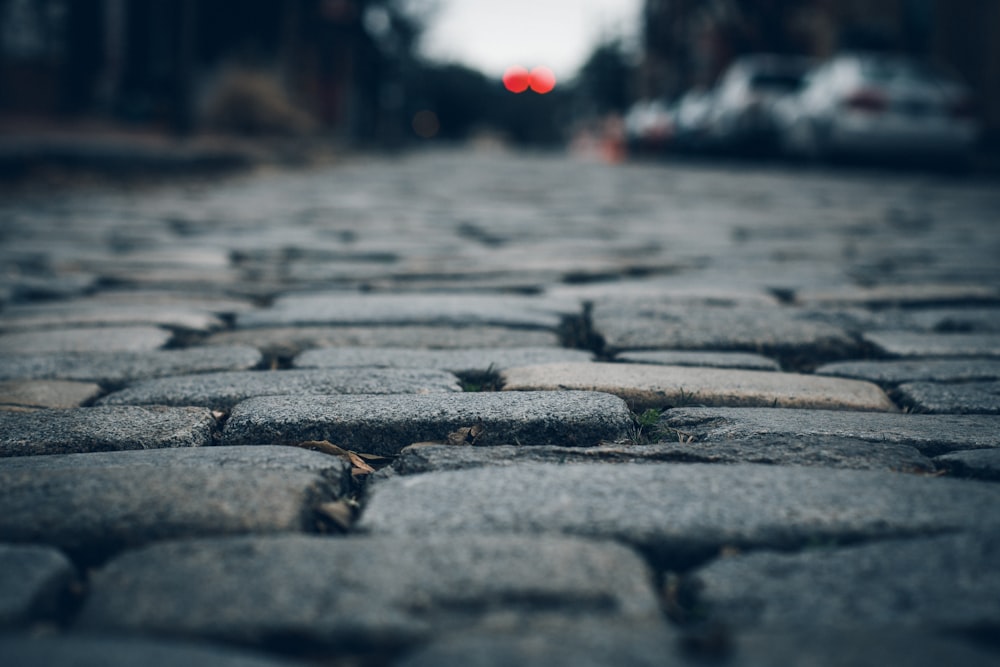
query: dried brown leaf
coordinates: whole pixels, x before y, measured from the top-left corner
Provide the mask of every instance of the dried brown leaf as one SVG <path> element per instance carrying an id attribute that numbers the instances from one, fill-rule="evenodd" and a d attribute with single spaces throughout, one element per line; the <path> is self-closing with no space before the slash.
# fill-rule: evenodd
<path id="1" fill-rule="evenodd" d="M 455 446 L 466 446 L 475 445 L 477 441 L 486 431 L 485 427 L 481 422 L 469 427 L 464 427 L 452 432 L 447 435 L 447 444 Z"/>
<path id="2" fill-rule="evenodd" d="M 347 500 L 341 500 L 341 501 L 322 503 L 315 510 L 322 520 L 329 522 L 341 530 L 346 531 L 350 529 L 354 519 L 355 511 L 355 504 Z"/>

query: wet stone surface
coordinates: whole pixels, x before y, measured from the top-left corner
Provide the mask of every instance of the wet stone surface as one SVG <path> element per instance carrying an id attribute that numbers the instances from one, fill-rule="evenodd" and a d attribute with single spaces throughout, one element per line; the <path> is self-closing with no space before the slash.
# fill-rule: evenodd
<path id="1" fill-rule="evenodd" d="M 284 665 L 347 667 L 681 665 L 861 667 L 997 664 L 1000 414 L 993 413 L 1000 360 L 1000 192 L 989 173 L 947 179 L 928 172 L 668 160 L 609 165 L 556 154 L 452 148 L 389 155 L 337 154 L 333 162 L 122 187 L 99 183 L 3 189 L 0 216 L 0 664 L 49 666 Z"/>

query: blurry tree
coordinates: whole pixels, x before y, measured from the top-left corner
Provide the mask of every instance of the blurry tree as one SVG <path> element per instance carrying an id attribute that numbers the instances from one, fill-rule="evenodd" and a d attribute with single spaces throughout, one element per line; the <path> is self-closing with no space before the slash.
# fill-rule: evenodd
<path id="1" fill-rule="evenodd" d="M 577 79 L 578 95 L 595 113 L 602 115 L 612 112 L 622 112 L 631 102 L 631 93 L 630 89 L 635 70 L 620 38 L 615 38 L 601 42 L 596 46 L 583 66 Z"/>

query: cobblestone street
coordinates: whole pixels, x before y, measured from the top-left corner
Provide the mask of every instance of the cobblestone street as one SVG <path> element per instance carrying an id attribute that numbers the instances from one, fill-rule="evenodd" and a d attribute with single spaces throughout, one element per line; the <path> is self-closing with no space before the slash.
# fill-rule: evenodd
<path id="1" fill-rule="evenodd" d="M 1000 191 L 994 178 L 750 164 L 596 164 L 557 156 L 456 150 L 349 159 L 324 168 L 258 171 L 215 181 L 9 194 L 0 203 L 0 661 L 5 666 L 121 666 L 552 667 L 996 665 L 1000 660 Z"/>

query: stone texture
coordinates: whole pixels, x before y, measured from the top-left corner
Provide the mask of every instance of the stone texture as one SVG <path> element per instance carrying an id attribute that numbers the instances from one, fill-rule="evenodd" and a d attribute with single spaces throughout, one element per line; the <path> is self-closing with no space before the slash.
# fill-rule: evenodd
<path id="1" fill-rule="evenodd" d="M 33 622 L 55 617 L 63 597 L 77 574 L 69 560 L 58 551 L 45 547 L 0 544 L 0 629 L 9 629 L 28 625 Z"/>
<path id="2" fill-rule="evenodd" d="M 252 447 L 214 446 L 210 447 L 85 453 L 12 458 L 0 462 L 3 471 L 24 470 L 38 474 L 67 473 L 80 469 L 125 467 L 132 468 L 152 467 L 197 468 L 206 471 L 223 469 L 301 473 L 305 472 L 322 476 L 338 495 L 347 495 L 351 490 L 351 465 L 341 458 L 324 454 L 301 447 L 260 445 Z"/>
<path id="3" fill-rule="evenodd" d="M 20 407 L 62 409 L 78 407 L 95 399 L 102 393 L 98 385 L 91 383 L 60 381 L 29 381 L 0 381 L 0 406 L 13 406 Z"/>
<path id="4" fill-rule="evenodd" d="M 677 638 L 664 623 L 612 623 L 587 619 L 572 619 L 546 623 L 533 622 L 530 627 L 509 631 L 475 631 L 450 635 L 414 652 L 396 663 L 397 667 L 608 667 L 666 667 L 691 664 L 679 653 Z"/>
<path id="5" fill-rule="evenodd" d="M 431 294 L 382 294 L 327 293 L 286 296 L 278 299 L 272 308 L 237 315 L 237 328 L 248 328 L 266 326 L 314 325 L 367 325 L 396 326 L 401 325 L 504 326 L 517 328 L 554 329 L 560 325 L 562 315 L 574 312 L 563 303 L 536 297 L 523 297 L 491 295 Z"/>
<path id="6" fill-rule="evenodd" d="M 1000 333 L 926 333 L 906 331 L 881 331 L 865 333 L 864 337 L 881 355 L 893 357 L 1000 357 Z"/>
<path id="7" fill-rule="evenodd" d="M 145 352 L 115 352 L 69 353 L 0 356 L 0 378 L 56 379 L 95 382 L 110 388 L 118 388 L 137 381 L 180 375 L 215 372 L 248 370 L 258 367 L 263 361 L 260 351 L 247 346 L 196 347 L 174 350 L 157 350 Z"/>
<path id="8" fill-rule="evenodd" d="M 501 444 L 587 446 L 623 438 L 632 424 L 632 416 L 624 402 L 608 394 L 581 392 L 526 392 L 522 393 L 475 393 L 379 396 L 315 396 L 263 397 L 246 401 L 235 407 L 224 429 L 223 443 L 233 445 L 267 443 L 278 444 L 324 439 L 349 449 L 382 455 L 393 455 L 414 442 L 443 441 L 460 429 L 481 426 L 482 432 L 473 438 L 476 445 L 488 446 Z"/>
<path id="9" fill-rule="evenodd" d="M 716 408 L 682 408 L 669 411 L 660 424 L 698 442 L 716 442 L 728 440 L 755 441 L 772 437 L 838 436 L 875 443 L 888 443 L 912 446 L 926 455 L 933 456 L 956 450 L 992 448 L 1000 447 L 1000 418 L 984 415 L 980 416 L 849 413 L 833 411 L 807 411 L 772 409 Z"/>
<path id="10" fill-rule="evenodd" d="M 0 517 L 0 540 L 18 543 L 39 543 L 59 547 L 83 563 L 98 562 L 119 551 L 158 540 L 223 535 L 301 532 L 315 529 L 317 505 L 336 499 L 342 489 L 335 487 L 326 475 L 313 471 L 322 461 L 300 466 L 294 461 L 280 461 L 260 470 L 226 452 L 227 461 L 220 462 L 210 447 L 173 461 L 161 454 L 143 462 L 138 451 L 129 460 L 97 456 L 91 464 L 86 457 L 50 462 L 43 456 L 9 465 L 0 460 L 0 505 L 7 509 Z M 333 472 L 343 470 L 339 460 L 326 457 Z"/>
<path id="11" fill-rule="evenodd" d="M 337 538 L 306 536 L 245 537 L 165 543 L 121 555 L 93 576 L 92 593 L 81 612 L 77 627 L 94 632 L 137 632 L 218 639 L 261 645 L 281 637 L 293 637 L 303 645 L 387 647 L 405 645 L 440 632 L 455 631 L 539 612 L 638 621 L 658 619 L 659 611 L 647 565 L 634 553 L 621 545 L 558 537 L 521 537 L 510 535 Z"/>
<path id="12" fill-rule="evenodd" d="M 797 438 L 779 436 L 752 442 L 663 443 L 643 445 L 612 444 L 586 448 L 497 446 L 493 447 L 458 447 L 447 445 L 435 445 L 406 447 L 390 467 L 393 473 L 407 475 L 435 471 L 511 465 L 518 463 L 614 463 L 637 462 L 716 463 L 753 463 L 863 469 L 878 469 L 930 473 L 935 471 L 935 465 L 913 448 L 901 445 L 879 445 L 842 438 L 818 436 Z"/>
<path id="13" fill-rule="evenodd" d="M 824 627 L 863 626 L 932 627 L 942 630 L 978 630 L 1000 627 L 1000 576 L 996 564 L 1000 554 L 1000 534 L 987 532 L 892 541 L 854 547 L 814 549 L 795 554 L 757 553 L 720 559 L 693 573 L 691 584 L 699 603 L 713 618 L 732 628 L 768 627 L 786 630 L 804 625 Z"/>
<path id="14" fill-rule="evenodd" d="M 930 359 L 883 361 L 853 361 L 832 363 L 819 367 L 815 372 L 820 375 L 844 377 L 866 380 L 885 386 L 897 385 L 906 382 L 947 382 L 992 381 L 1000 380 L 1000 360 L 984 358 L 959 358 L 955 359 Z"/>
<path id="15" fill-rule="evenodd" d="M 208 410 L 199 408 L 137 407 L 108 406 L 59 410 L 46 410 L 28 413 L 0 413 L 0 457 L 66 453 L 180 447 L 198 447 L 212 444 L 217 422 Z"/>
<path id="16" fill-rule="evenodd" d="M 963 284 L 931 283 L 929 284 L 895 284 L 870 287 L 853 287 L 834 290 L 804 290 L 796 295 L 796 302 L 814 306 L 861 306 L 870 308 L 907 307 L 963 303 L 981 303 L 994 304 L 1000 302 L 1000 289 L 989 285 Z"/>
<path id="17" fill-rule="evenodd" d="M 724 352 L 670 351 L 624 351 L 615 355 L 615 360 L 628 363 L 655 364 L 659 365 L 724 368 L 767 371 L 780 371 L 780 365 L 772 359 L 759 355 L 747 353 Z"/>
<path id="18" fill-rule="evenodd" d="M 653 301 L 609 300 L 595 304 L 592 317 L 595 330 L 602 336 L 609 351 L 666 349 L 672 350 L 748 351 L 786 359 L 826 359 L 858 356 L 860 349 L 855 340 L 840 328 L 820 322 L 809 321 L 781 308 L 700 308 L 664 305 Z"/>
<path id="19" fill-rule="evenodd" d="M 891 627 L 863 628 L 833 628 L 812 627 L 804 628 L 751 631 L 726 638 L 721 643 L 721 657 L 719 642 L 689 642 L 687 656 L 696 665 L 712 664 L 722 659 L 727 667 L 774 667 L 788 665 L 815 667 L 882 667 L 893 664 L 904 664 L 910 667 L 935 667 L 946 664 L 980 667 L 996 664 L 996 655 L 987 649 L 944 633 L 936 634 L 926 629 L 910 629 Z"/>
<path id="20" fill-rule="evenodd" d="M 203 406 L 223 410 L 229 410 L 238 403 L 257 396 L 300 396 L 345 394 L 416 394 L 461 392 L 457 377 L 443 371 L 412 369 L 315 369 L 306 370 L 230 372 L 170 377 L 141 382 L 102 398 L 99 405 L 144 405 Z"/>
<path id="21" fill-rule="evenodd" d="M 491 533 L 561 533 L 618 540 L 634 545 L 664 568 L 684 568 L 716 554 L 724 547 L 785 549 L 825 540 L 869 540 L 974 528 L 989 530 L 1000 522 L 993 509 L 1000 500 L 1000 486 L 963 480 L 931 479 L 888 472 L 752 465 L 660 464 L 624 464 L 609 465 L 537 464 L 430 473 L 384 480 L 377 484 L 358 524 L 359 530 L 384 535 Z"/>
<path id="22" fill-rule="evenodd" d="M 957 477 L 965 477 L 995 481 L 1000 480 L 1000 449 L 961 451 L 943 455 L 935 458 L 934 463 L 940 468 L 947 471 L 949 475 Z"/>
<path id="23" fill-rule="evenodd" d="M 589 362 L 593 356 L 590 352 L 549 347 L 533 348 L 483 348 L 456 350 L 426 350 L 402 348 L 349 347 L 345 348 L 326 348 L 307 351 L 295 359 L 294 366 L 298 368 L 417 368 L 442 370 L 458 374 L 481 373 L 491 370 L 497 371 L 518 366 L 557 362 Z"/>
<path id="24" fill-rule="evenodd" d="M 122 352 L 143 352 L 162 348 L 172 337 L 171 333 L 163 329 L 145 326 L 132 327 L 101 327 L 38 331 L 19 333 L 0 334 L 0 354 L 17 355 L 59 353 Z"/>
<path id="25" fill-rule="evenodd" d="M 534 390 L 580 390 L 608 392 L 623 397 L 637 412 L 646 409 L 688 405 L 766 407 L 879 411 L 895 411 L 895 406 L 879 388 L 872 384 L 858 381 L 793 374 L 755 371 L 632 364 L 576 363 L 569 362 L 508 369 L 502 375 L 505 390 L 515 391 Z"/>
<path id="26" fill-rule="evenodd" d="M 956 414 L 1000 414 L 1000 381 L 956 384 L 942 384 L 926 382 L 907 383 L 898 387 L 893 395 L 901 405 L 919 413 Z"/>
<path id="27" fill-rule="evenodd" d="M 31 638 L 10 636 L 0 637 L 0 652 L 8 665 L 20 667 L 133 667 L 138 664 L 147 667 L 176 667 L 181 664 L 187 667 L 291 667 L 302 664 L 229 647 L 206 644 L 136 638 L 71 635 L 66 636 Z"/>
<path id="28" fill-rule="evenodd" d="M 290 327 L 266 327 L 215 333 L 205 341 L 207 345 L 247 345 L 255 347 L 267 354 L 282 357 L 291 357 L 311 348 L 368 346 L 379 347 L 404 347 L 422 349 L 504 348 L 515 347 L 557 347 L 559 343 L 556 333 L 551 331 L 509 328 L 494 326 L 451 326 L 410 325 L 396 327 L 374 326 L 361 327 L 353 326 L 320 327 L 312 326 Z"/>
<path id="29" fill-rule="evenodd" d="M 68 329 L 94 327 L 160 327 L 205 332 L 222 328 L 223 322 L 214 315 L 204 312 L 173 307 L 166 305 L 138 305 L 88 304 L 84 302 L 63 303 L 16 306 L 5 311 L 5 318 L 0 325 L 0 330 L 10 332 L 44 331 L 51 329 Z"/>

